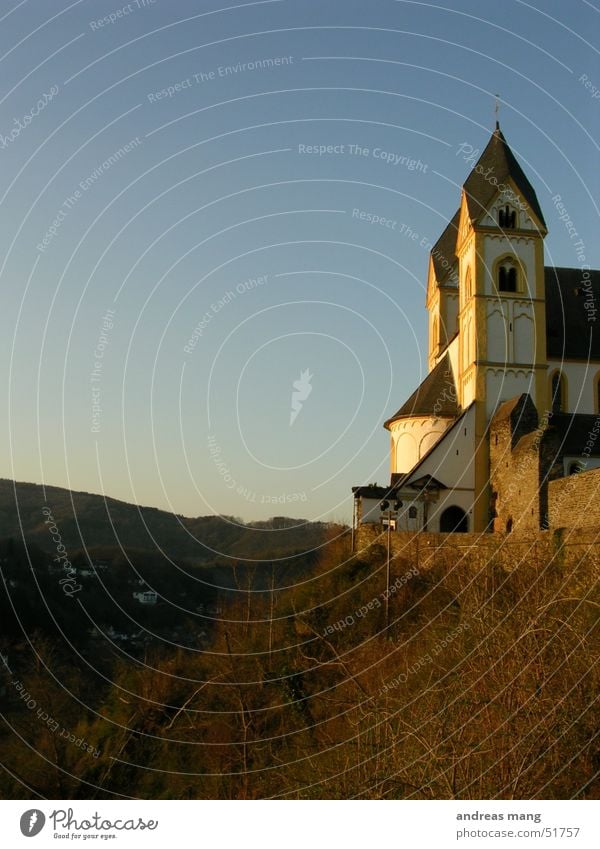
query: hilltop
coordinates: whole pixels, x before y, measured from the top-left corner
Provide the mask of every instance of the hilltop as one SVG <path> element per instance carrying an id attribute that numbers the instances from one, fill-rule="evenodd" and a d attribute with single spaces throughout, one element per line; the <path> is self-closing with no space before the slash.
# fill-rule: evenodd
<path id="1" fill-rule="evenodd" d="M 44 551 L 53 552 L 55 545 L 49 532 L 44 509 L 49 509 L 65 546 L 69 551 L 97 545 L 152 550 L 172 558 L 182 558 L 207 562 L 227 558 L 263 561 L 304 554 L 320 548 L 331 535 L 331 524 L 284 517 L 278 517 L 265 521 L 246 523 L 233 516 L 204 516 L 189 518 L 152 507 L 142 506 L 91 493 L 74 491 L 64 488 L 0 479 L 0 538 L 24 538 L 34 543 Z"/>

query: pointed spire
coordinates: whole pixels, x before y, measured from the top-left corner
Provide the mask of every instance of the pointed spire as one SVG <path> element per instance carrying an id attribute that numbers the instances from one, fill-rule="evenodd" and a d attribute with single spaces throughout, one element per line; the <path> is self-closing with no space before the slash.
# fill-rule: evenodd
<path id="1" fill-rule="evenodd" d="M 508 178 L 512 180 L 528 205 L 537 217 L 541 224 L 545 228 L 544 218 L 535 191 L 515 157 L 498 125 L 486 147 L 463 185 L 466 194 L 471 220 L 478 220 L 498 190 L 498 186 L 506 182 Z"/>

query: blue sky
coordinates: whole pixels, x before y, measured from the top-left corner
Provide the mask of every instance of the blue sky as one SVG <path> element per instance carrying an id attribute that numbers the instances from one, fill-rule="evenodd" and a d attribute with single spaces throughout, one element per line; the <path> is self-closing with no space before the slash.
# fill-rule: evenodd
<path id="1" fill-rule="evenodd" d="M 587 0 L 426 3 L 389 0 L 274 0 L 268 3 L 75 1 L 0 3 L 0 216 L 3 237 L 0 279 L 4 332 L 1 337 L 0 382 L 4 397 L 1 476 L 92 491 L 189 515 L 224 513 L 251 519 L 285 514 L 313 519 L 349 519 L 351 486 L 389 479 L 388 437 L 381 425 L 426 374 L 426 314 L 423 302 L 429 250 L 455 209 L 469 168 L 457 151 L 462 142 L 483 150 L 494 125 L 494 94 L 499 92 L 501 128 L 537 191 L 548 225 L 546 264 L 577 265 L 573 244 L 550 199 L 559 193 L 585 243 L 591 267 L 598 267 L 598 147 L 600 106 L 599 13 Z M 388 227 L 360 217 L 360 212 L 388 220 Z M 291 425 L 292 395 L 300 407 Z"/>

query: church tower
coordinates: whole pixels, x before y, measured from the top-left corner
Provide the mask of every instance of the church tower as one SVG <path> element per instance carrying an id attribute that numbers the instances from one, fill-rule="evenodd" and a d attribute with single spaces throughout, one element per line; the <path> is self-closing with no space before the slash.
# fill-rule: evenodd
<path id="1" fill-rule="evenodd" d="M 457 332 L 458 328 L 459 299 L 458 276 L 458 263 L 455 250 L 457 241 L 460 212 L 459 208 L 434 246 L 430 254 L 426 305 L 429 315 L 429 338 L 428 359 L 429 371 L 433 370 L 440 356 Z"/>
<path id="2" fill-rule="evenodd" d="M 459 405 L 463 410 L 476 403 L 475 436 L 476 440 L 475 485 L 477 503 L 474 507 L 474 525 L 482 531 L 488 522 L 489 454 L 487 428 L 493 413 L 502 402 L 528 392 L 539 411 L 547 407 L 546 321 L 543 243 L 547 230 L 535 192 L 514 156 L 498 126 L 463 186 L 455 251 L 458 266 L 458 341 L 456 381 Z"/>

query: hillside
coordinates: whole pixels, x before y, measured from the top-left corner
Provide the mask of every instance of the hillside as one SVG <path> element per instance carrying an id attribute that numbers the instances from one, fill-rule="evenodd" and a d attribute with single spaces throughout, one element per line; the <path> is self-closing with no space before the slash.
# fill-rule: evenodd
<path id="1" fill-rule="evenodd" d="M 135 618 L 136 635 L 126 641 L 103 627 L 82 646 L 60 635 L 41 607 L 30 610 L 36 586 L 10 588 L 5 609 L 18 608 L 13 621 L 0 607 L 0 651 L 7 660 L 0 670 L 0 708 L 7 722 L 0 734 L 5 769 L 0 779 L 2 798 L 348 799 L 599 799 L 598 701 L 599 607 L 597 546 L 562 546 L 558 558 L 538 548 L 512 565 L 494 554 L 483 558 L 475 545 L 465 552 L 451 543 L 435 552 L 433 535 L 423 535 L 417 557 L 414 547 L 392 558 L 388 582 L 386 548 L 377 543 L 353 555 L 346 539 L 330 543 L 310 572 L 311 579 L 273 594 L 239 593 L 229 598 L 210 620 L 203 615 L 174 616 L 177 632 L 161 640 L 166 621 L 129 603 L 126 613 Z M 48 576 L 39 594 L 64 621 L 78 612 Z M 106 622 L 111 611 L 92 599 L 91 580 L 79 594 L 82 615 Z M 0 560 L 20 578 L 19 551 L 0 546 Z M 163 617 L 179 603 L 179 587 L 170 587 L 171 599 L 162 605 Z M 117 563 L 111 594 L 124 585 Z M 45 722 L 27 705 L 33 700 Z"/>
<path id="2" fill-rule="evenodd" d="M 10 533 L 0 543 L 0 710 L 7 721 L 0 731 L 5 770 L 0 777 L 2 798 L 343 799 L 600 799 L 598 728 L 600 628 L 600 554 L 595 531 L 546 532 L 533 537 L 417 534 L 396 536 L 389 560 L 385 537 L 363 534 L 353 552 L 348 535 L 324 526 L 285 527 L 290 520 L 235 527 L 222 517 L 187 519 L 90 495 L 49 488 L 47 506 L 67 544 L 70 568 L 54 563 L 56 550 L 49 550 L 40 487 L 17 484 L 17 497 L 27 545 Z M 162 544 L 193 552 L 191 527 L 232 552 L 263 538 L 282 549 L 304 539 L 329 541 L 282 561 L 266 558 L 258 565 L 236 557 L 168 558 L 149 546 L 145 521 Z M 16 509 L 7 484 L 2 488 L 2 533 L 14 528 Z M 111 519 L 128 545 L 123 551 L 109 534 Z M 45 551 L 30 538 L 44 539 Z"/>
<path id="3" fill-rule="evenodd" d="M 93 546 L 116 546 L 162 552 L 171 558 L 210 562 L 221 558 L 236 558 L 251 561 L 271 560 L 312 551 L 323 544 L 330 532 L 329 524 L 280 517 L 264 522 L 245 523 L 231 516 L 206 516 L 188 518 L 151 507 L 145 507 L 94 494 L 49 486 L 0 479 L 0 538 L 26 538 L 44 551 L 53 552 L 55 545 L 49 532 L 44 509 L 49 510 L 68 551 Z"/>

